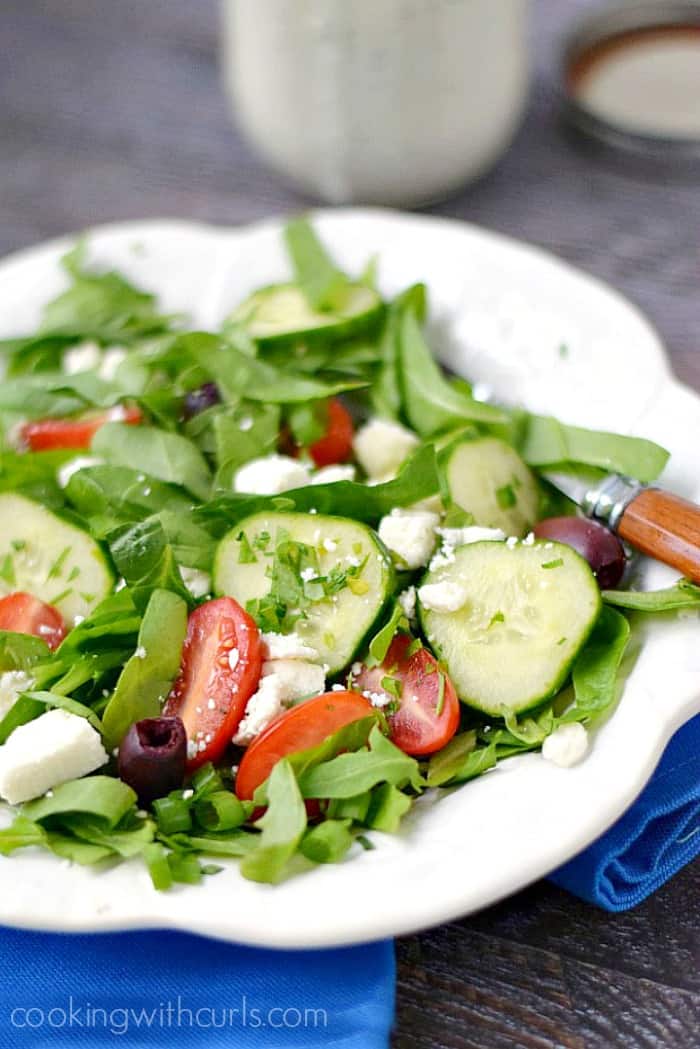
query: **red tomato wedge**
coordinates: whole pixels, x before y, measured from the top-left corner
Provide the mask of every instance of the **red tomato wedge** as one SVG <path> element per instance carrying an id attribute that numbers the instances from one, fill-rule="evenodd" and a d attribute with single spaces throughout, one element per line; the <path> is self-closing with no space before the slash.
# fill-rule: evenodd
<path id="1" fill-rule="evenodd" d="M 447 675 L 439 669 L 437 660 L 423 647 L 409 655 L 408 650 L 412 642 L 408 636 L 399 634 L 392 642 L 382 666 L 363 669 L 354 679 L 355 686 L 361 690 L 386 695 L 390 702 L 398 698 L 381 686 L 382 678 L 390 676 L 401 689 L 398 711 L 387 716 L 392 742 L 407 754 L 417 756 L 430 754 L 443 748 L 456 733 L 460 717 L 460 705 L 454 686 Z"/>
<path id="2" fill-rule="evenodd" d="M 164 716 L 179 716 L 184 724 L 188 739 L 187 771 L 192 771 L 207 762 L 218 760 L 230 743 L 250 697 L 257 689 L 263 658 L 261 639 L 256 624 L 234 599 L 223 597 L 202 604 L 189 617 L 179 676 L 173 685 L 163 709 Z"/>
<path id="3" fill-rule="evenodd" d="M 0 599 L 0 630 L 33 635 L 45 641 L 51 650 L 56 649 L 65 636 L 67 631 L 61 615 L 56 608 L 25 592 L 14 592 Z"/>
<path id="4" fill-rule="evenodd" d="M 269 724 L 250 745 L 242 758 L 236 778 L 236 793 L 240 799 L 252 799 L 256 788 L 266 780 L 276 763 L 287 755 L 316 746 L 344 726 L 367 716 L 373 712 L 372 704 L 358 693 L 349 691 L 332 691 L 304 701 L 282 714 Z"/>
<path id="5" fill-rule="evenodd" d="M 137 407 L 117 407 L 108 411 L 91 413 L 78 418 L 65 419 L 46 419 L 27 422 L 20 428 L 20 440 L 32 451 L 41 451 L 61 449 L 88 449 L 94 436 L 105 423 L 112 421 L 135 425 L 139 424 L 143 418 L 141 410 Z"/>
<path id="6" fill-rule="evenodd" d="M 328 422 L 325 434 L 310 446 L 309 452 L 317 468 L 343 462 L 348 459 L 351 453 L 354 430 L 352 419 L 349 413 L 340 401 L 334 398 L 328 402 Z"/>

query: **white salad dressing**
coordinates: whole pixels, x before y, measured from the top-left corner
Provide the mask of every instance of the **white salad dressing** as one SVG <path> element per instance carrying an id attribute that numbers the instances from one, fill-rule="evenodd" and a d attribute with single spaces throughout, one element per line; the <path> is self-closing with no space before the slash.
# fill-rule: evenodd
<path id="1" fill-rule="evenodd" d="M 508 143 L 522 111 L 527 85 L 527 53 L 525 37 L 527 0 L 384 0 L 380 3 L 349 0 L 226 0 L 224 21 L 225 75 L 241 126 L 267 162 L 308 191 L 331 202 L 417 203 L 454 190 L 489 167 Z"/>

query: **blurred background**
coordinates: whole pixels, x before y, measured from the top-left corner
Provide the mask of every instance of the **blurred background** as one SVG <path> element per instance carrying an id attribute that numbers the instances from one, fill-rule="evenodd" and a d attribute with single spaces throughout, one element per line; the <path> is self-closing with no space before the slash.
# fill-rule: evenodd
<path id="1" fill-rule="evenodd" d="M 219 50 L 221 17 L 218 0 L 3 0 L 0 15 L 0 254 L 56 234 L 115 219 L 171 215 L 231 225 L 298 208 L 306 203 L 260 162 L 234 124 L 223 88 Z M 590 0 L 532 0 L 528 19 L 533 77 L 525 118 L 509 151 L 486 177 L 430 210 L 473 221 L 547 247 L 617 286 L 650 314 L 674 352 L 675 367 L 684 378 L 700 381 L 700 371 L 689 337 L 698 327 L 697 280 L 700 264 L 697 219 L 700 212 L 697 178 L 653 173 L 574 142 L 561 126 L 559 89 L 562 40 L 578 18 L 601 6 Z"/>

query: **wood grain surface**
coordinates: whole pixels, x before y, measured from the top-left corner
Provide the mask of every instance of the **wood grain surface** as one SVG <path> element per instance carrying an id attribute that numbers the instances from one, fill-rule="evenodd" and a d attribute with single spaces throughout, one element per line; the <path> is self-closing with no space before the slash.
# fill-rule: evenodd
<path id="1" fill-rule="evenodd" d="M 168 215 L 232 224 L 300 208 L 299 198 L 259 164 L 231 123 L 217 68 L 218 12 L 214 0 L 2 0 L 0 7 L 0 255 L 54 235 L 108 220 Z M 612 916 L 598 911 L 543 882 L 482 914 L 400 941 L 396 1049 L 611 1049 L 696 1049 L 700 1044 L 700 866 L 696 862 L 634 912 Z M 533 5 L 534 82 L 527 116 L 511 149 L 492 174 L 432 211 L 488 226 L 547 248 L 616 286 L 645 311 L 662 335 L 679 375 L 700 390 L 700 173 L 672 175 L 617 162 L 573 140 L 562 127 L 557 94 L 558 53 L 563 32 L 591 4 L 585 0 L 537 0 Z M 440 871 L 427 891 L 440 893 Z"/>
<path id="2" fill-rule="evenodd" d="M 619 535 L 637 549 L 670 565 L 696 583 L 700 583 L 700 509 L 695 505 L 668 492 L 652 488 L 642 492 L 629 504 L 621 518 L 618 529 Z"/>

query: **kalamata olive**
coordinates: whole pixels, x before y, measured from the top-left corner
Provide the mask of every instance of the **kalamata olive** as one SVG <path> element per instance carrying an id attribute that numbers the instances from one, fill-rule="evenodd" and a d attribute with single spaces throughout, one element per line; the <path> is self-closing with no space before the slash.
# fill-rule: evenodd
<path id="1" fill-rule="evenodd" d="M 120 778 L 137 793 L 140 804 L 144 805 L 182 786 L 185 770 L 187 747 L 187 738 L 183 723 L 179 717 L 156 717 L 141 720 L 131 726 L 121 743 L 118 755 L 118 769 Z"/>
<path id="2" fill-rule="evenodd" d="M 217 385 L 212 382 L 208 382 L 197 388 L 187 393 L 184 399 L 184 415 L 185 419 L 189 419 L 212 407 L 221 402 L 221 397 Z"/>
<path id="3" fill-rule="evenodd" d="M 535 526 L 534 533 L 537 538 L 549 539 L 571 546 L 589 563 L 601 589 L 610 589 L 616 587 L 622 578 L 626 561 L 624 549 L 616 535 L 600 523 L 587 519 L 570 516 L 546 518 Z"/>

